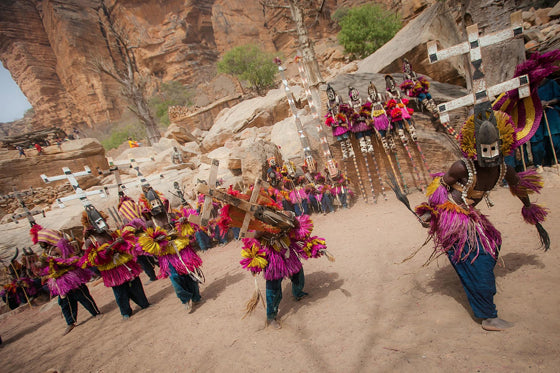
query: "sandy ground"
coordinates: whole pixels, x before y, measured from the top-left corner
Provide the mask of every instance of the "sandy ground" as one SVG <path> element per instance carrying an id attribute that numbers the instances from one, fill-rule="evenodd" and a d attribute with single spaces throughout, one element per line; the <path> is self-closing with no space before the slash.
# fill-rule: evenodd
<path id="1" fill-rule="evenodd" d="M 425 232 L 410 213 L 392 196 L 376 205 L 360 202 L 351 209 L 324 216 L 314 216 L 315 234 L 325 237 L 330 251 L 337 258 L 334 263 L 322 258 L 305 262 L 306 289 L 311 295 L 297 303 L 290 295 L 290 281 L 284 281 L 284 298 L 280 306 L 281 330 L 264 329 L 265 311 L 261 306 L 250 316 L 242 320 L 245 304 L 253 292 L 253 277 L 239 266 L 240 243 L 235 241 L 202 254 L 207 282 L 201 288 L 203 303 L 190 314 L 185 313 L 167 278 L 144 286 L 153 307 L 141 311 L 134 305 L 134 314 L 129 321 L 122 321 L 111 290 L 98 283 L 89 284 L 92 293 L 105 316 L 100 320 L 93 318 L 80 306 L 78 327 L 63 338 L 65 324 L 55 300 L 43 306 L 28 307 L 3 315 L 0 321 L 0 334 L 4 342 L 0 355 L 2 372 L 46 372 L 50 367 L 65 372 L 263 372 L 370 372 L 463 371 L 468 372 L 557 371 L 560 364 L 560 295 L 555 286 L 560 282 L 560 234 L 556 227 L 560 219 L 560 177 L 548 172 L 546 188 L 536 200 L 547 205 L 552 211 L 545 225 L 553 244 L 549 252 L 539 251 L 536 229 L 521 220 L 521 203 L 502 187 L 491 195 L 497 206 L 490 209 L 482 207 L 503 235 L 501 266 L 496 268 L 498 292 L 495 299 L 501 318 L 517 323 L 514 328 L 503 332 L 485 332 L 473 316 L 457 276 L 444 257 L 426 267 L 421 267 L 432 250 L 428 247 L 406 263 L 399 263 L 424 241 Z M 425 198 L 418 192 L 409 196 L 413 205 Z M 264 279 L 258 277 L 259 286 L 264 292 Z"/>

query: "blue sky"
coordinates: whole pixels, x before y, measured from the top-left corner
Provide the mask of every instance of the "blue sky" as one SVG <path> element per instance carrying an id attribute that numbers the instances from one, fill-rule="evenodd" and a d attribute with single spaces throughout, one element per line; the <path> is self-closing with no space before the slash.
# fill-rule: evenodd
<path id="1" fill-rule="evenodd" d="M 18 86 L 13 80 L 8 70 L 6 70 L 0 63 L 0 122 L 9 122 L 23 117 L 23 115 L 31 106 L 23 94 Z"/>

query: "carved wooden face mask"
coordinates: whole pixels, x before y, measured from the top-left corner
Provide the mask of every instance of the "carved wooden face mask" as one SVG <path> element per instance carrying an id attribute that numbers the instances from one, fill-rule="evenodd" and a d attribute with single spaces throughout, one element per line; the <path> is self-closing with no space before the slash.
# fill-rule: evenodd
<path id="1" fill-rule="evenodd" d="M 370 85 L 368 87 L 368 95 L 373 103 L 378 101 L 378 93 L 375 85 L 371 82 L 370 81 Z"/>
<path id="2" fill-rule="evenodd" d="M 412 76 L 412 68 L 410 62 L 405 58 L 403 62 L 403 70 L 404 74 L 411 76 Z"/>
<path id="3" fill-rule="evenodd" d="M 157 193 L 152 189 L 154 188 L 149 188 L 148 190 L 144 192 L 146 198 L 148 202 L 150 207 L 150 211 L 153 216 L 155 216 L 166 213 L 165 212 L 165 208 L 162 202 Z"/>
<path id="4" fill-rule="evenodd" d="M 87 205 L 85 208 L 89 222 L 97 233 L 102 233 L 108 231 L 108 226 L 104 218 L 98 210 L 92 205 Z"/>
<path id="5" fill-rule="evenodd" d="M 329 85 L 328 84 L 326 91 L 328 99 L 330 102 L 334 102 L 336 99 L 336 94 L 333 88 Z"/>
<path id="6" fill-rule="evenodd" d="M 359 99 L 359 94 L 358 90 L 352 87 L 349 87 L 349 96 L 352 101 L 358 101 Z"/>
<path id="7" fill-rule="evenodd" d="M 387 91 L 393 92 L 396 88 L 396 84 L 393 78 L 389 75 L 385 76 L 386 86 Z"/>
<path id="8" fill-rule="evenodd" d="M 499 131 L 495 123 L 495 119 L 492 110 L 482 112 L 475 116 L 475 136 L 477 151 L 477 158 L 479 166 L 484 167 L 492 167 L 499 166 L 502 160 L 502 156 L 500 150 L 501 143 Z"/>

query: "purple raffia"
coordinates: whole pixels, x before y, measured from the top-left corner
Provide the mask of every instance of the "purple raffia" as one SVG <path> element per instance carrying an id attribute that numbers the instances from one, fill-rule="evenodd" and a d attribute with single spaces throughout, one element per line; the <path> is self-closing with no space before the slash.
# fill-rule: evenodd
<path id="1" fill-rule="evenodd" d="M 429 196 L 429 200 L 430 204 L 435 205 L 443 204 L 447 200 L 448 196 L 448 192 L 446 187 L 442 185 L 439 185 L 431 196 Z"/>
<path id="2" fill-rule="evenodd" d="M 519 177 L 519 183 L 515 185 L 509 185 L 510 191 L 514 196 L 524 196 L 527 194 L 539 193 L 543 186 L 542 177 L 533 169 L 528 169 L 524 171 L 517 174 Z"/>
<path id="3" fill-rule="evenodd" d="M 514 148 L 526 143 L 534 134 L 538 128 L 542 117 L 543 111 L 541 102 L 537 90 L 539 85 L 543 79 L 559 68 L 553 63 L 560 59 L 560 50 L 555 50 L 542 54 L 538 52 L 533 53 L 528 60 L 516 67 L 514 77 L 516 77 L 527 74 L 529 77 L 531 96 L 520 100 L 517 89 L 508 92 L 500 97 L 493 105 L 493 110 L 501 110 L 512 116 L 516 108 L 517 110 L 516 116 L 517 120 L 516 127 L 517 131 L 522 130 L 526 125 L 525 101 L 531 102 L 535 110 L 535 115 L 533 123 L 527 135 L 515 142 Z M 508 100 L 507 106 L 503 107 Z"/>
<path id="4" fill-rule="evenodd" d="M 112 269 L 100 271 L 101 276 L 106 287 L 112 287 L 116 286 L 121 285 L 126 282 L 130 281 L 139 276 L 142 270 L 138 264 L 135 261 L 131 260 L 126 263 Z"/>
<path id="5" fill-rule="evenodd" d="M 324 250 L 327 248 L 326 244 L 325 239 L 317 236 L 314 236 L 309 239 L 308 244 L 312 245 L 311 246 L 311 258 L 317 258 L 323 255 L 322 250 Z"/>
<path id="6" fill-rule="evenodd" d="M 71 257 L 75 250 L 74 248 L 66 238 L 63 238 L 56 242 L 56 247 L 60 250 L 62 258 L 67 258 Z"/>
<path id="7" fill-rule="evenodd" d="M 169 265 L 172 265 L 179 274 L 184 274 L 186 275 L 193 271 L 202 265 L 202 260 L 190 246 L 187 246 L 180 251 L 179 250 L 179 254 L 171 254 L 159 256 L 158 258 L 160 269 L 158 276 L 158 278 L 165 278 L 169 276 L 170 272 Z"/>
<path id="8" fill-rule="evenodd" d="M 313 223 L 309 215 L 303 215 L 296 217 L 298 224 L 299 225 L 290 232 L 290 237 L 299 240 L 303 240 L 307 238 L 311 233 L 313 229 Z"/>
<path id="9" fill-rule="evenodd" d="M 522 215 L 525 222 L 529 224 L 535 225 L 539 223 L 543 222 L 548 214 L 549 210 L 546 208 L 537 204 L 532 203 L 528 206 L 522 206 Z"/>
<path id="10" fill-rule="evenodd" d="M 354 134 L 355 133 L 366 131 L 370 129 L 370 127 L 365 121 L 359 120 L 357 120 L 352 122 L 351 130 Z"/>
<path id="11" fill-rule="evenodd" d="M 266 253 L 261 246 L 260 242 L 256 239 L 252 238 L 242 238 L 243 246 L 242 250 L 250 249 L 254 246 L 258 248 L 257 253 L 258 256 L 263 256 L 263 254 L 266 259 Z M 240 262 L 243 268 L 250 271 L 251 273 L 256 274 L 262 272 L 263 268 L 256 266 L 250 266 L 254 258 L 252 256 L 247 258 L 243 258 Z"/>
<path id="12" fill-rule="evenodd" d="M 147 227 L 146 224 L 146 222 L 142 219 L 137 218 L 132 220 L 125 226 L 129 226 L 132 227 L 136 230 L 138 231 L 139 230 L 145 231 Z"/>
<path id="13" fill-rule="evenodd" d="M 57 278 L 49 278 L 47 282 L 50 292 L 52 296 L 64 296 L 81 285 L 87 283 L 94 275 L 93 271 L 89 269 L 85 269 L 77 268 L 77 269 L 69 271 L 65 273 L 61 276 Z"/>
<path id="14" fill-rule="evenodd" d="M 262 245 L 265 251 L 269 262 L 268 266 L 264 269 L 264 278 L 267 280 L 275 280 L 291 276 L 301 270 L 302 265 L 296 252 L 291 247 L 287 249 L 283 247 L 278 253 L 274 248 L 267 245 Z"/>
<path id="15" fill-rule="evenodd" d="M 381 114 L 383 115 L 375 116 L 373 118 L 373 123 L 374 127 L 378 130 L 387 130 L 390 128 L 390 124 L 389 120 L 385 114 Z"/>
<path id="16" fill-rule="evenodd" d="M 429 233 L 435 244 L 434 250 L 444 253 L 450 250 L 454 249 L 454 254 L 451 259 L 455 262 L 464 261 L 474 249 L 476 254 L 472 261 L 476 260 L 481 249 L 496 259 L 497 251 L 501 244 L 501 235 L 484 215 L 472 207 L 467 211 L 448 201 L 443 204 L 433 207 L 426 204 L 421 205 L 416 208 L 416 212 L 419 214 L 430 212 L 432 216 Z"/>

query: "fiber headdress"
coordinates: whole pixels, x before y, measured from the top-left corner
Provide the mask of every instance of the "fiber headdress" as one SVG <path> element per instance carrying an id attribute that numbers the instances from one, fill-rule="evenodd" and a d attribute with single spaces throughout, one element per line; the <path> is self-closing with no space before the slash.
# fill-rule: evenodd
<path id="1" fill-rule="evenodd" d="M 534 134 L 538 128 L 542 115 L 542 106 L 537 91 L 538 86 L 543 79 L 558 68 L 552 64 L 560 58 L 560 50 L 555 50 L 542 55 L 534 53 L 529 60 L 517 66 L 514 76 L 516 77 L 528 74 L 531 95 L 520 100 L 517 89 L 501 94 L 492 105 L 500 134 L 502 155 L 507 155 L 521 145 L 527 142 Z M 460 147 L 465 156 L 477 160 L 474 131 L 474 119 L 471 115 L 464 124 L 460 136 Z"/>
<path id="2" fill-rule="evenodd" d="M 542 114 L 542 107 L 537 90 L 540 83 L 545 77 L 558 69 L 558 67 L 552 64 L 560 59 L 560 50 L 555 50 L 541 55 L 537 52 L 530 56 L 529 60 L 517 66 L 514 77 L 522 76 L 526 73 L 529 77 L 531 96 L 521 99 L 519 98 L 517 90 L 510 91 L 499 96 L 493 104 L 493 109 L 503 111 L 510 115 L 515 124 L 516 140 L 514 148 L 526 143 L 535 133 L 541 120 Z"/>

